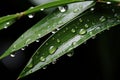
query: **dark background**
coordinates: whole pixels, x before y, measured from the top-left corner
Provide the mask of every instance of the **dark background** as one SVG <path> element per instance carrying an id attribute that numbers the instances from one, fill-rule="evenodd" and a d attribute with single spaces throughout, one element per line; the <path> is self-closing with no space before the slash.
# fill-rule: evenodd
<path id="1" fill-rule="evenodd" d="M 120 35 L 120 30 L 119 25 L 115 27 L 114 27 L 109 30 L 105 31 L 100 34 L 97 35 L 95 39 L 91 39 L 86 42 L 86 44 L 83 44 L 75 49 L 74 50 L 74 55 L 70 58 L 66 55 L 65 55 L 60 58 L 59 59 L 56 64 L 52 64 L 48 65 L 46 69 L 42 69 L 20 80 L 46 80 L 53 79 L 51 80 L 61 79 L 65 79 L 70 80 L 68 79 L 79 80 L 85 80 L 89 79 L 96 80 L 120 80 L 120 72 L 119 68 L 120 60 L 120 38 L 119 33 Z M 12 58 L 9 56 L 4 59 L 0 61 L 0 80 L 5 80 L 9 79 L 12 80 L 16 80 L 20 72 L 23 68 L 32 54 L 38 47 L 49 35 L 47 35 L 41 39 L 39 43 L 33 43 L 23 51 L 21 50 L 20 50 L 15 53 L 17 55 L 13 58 Z M 33 19 L 30 19 L 27 17 L 22 18 L 10 27 L 6 29 L 0 31 L 0 54 L 1 54 L 16 40 L 19 36 L 33 25 L 38 21 L 46 16 L 47 15 L 43 12 L 39 12 L 41 13 L 36 13 Z M 32 4 L 27 0 L 2 0 L 4 1 L 0 1 L 0 16 L 4 16 L 6 15 L 15 13 L 23 11 L 34 5 Z"/>

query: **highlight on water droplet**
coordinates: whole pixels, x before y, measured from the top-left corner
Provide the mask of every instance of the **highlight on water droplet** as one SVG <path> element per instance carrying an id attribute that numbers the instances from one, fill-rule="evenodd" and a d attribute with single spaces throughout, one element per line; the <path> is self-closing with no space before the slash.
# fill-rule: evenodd
<path id="1" fill-rule="evenodd" d="M 38 38 L 36 41 L 37 42 L 39 42 Z"/>
<path id="2" fill-rule="evenodd" d="M 85 28 L 88 28 L 89 27 L 88 24 L 85 24 Z"/>
<path id="3" fill-rule="evenodd" d="M 24 47 L 20 49 L 23 51 L 26 49 Z"/>
<path id="4" fill-rule="evenodd" d="M 39 10 L 43 11 L 45 9 L 43 8 Z"/>
<path id="5" fill-rule="evenodd" d="M 67 10 L 67 6 L 59 6 L 58 8 L 60 12 L 66 12 Z"/>
<path id="6" fill-rule="evenodd" d="M 90 11 L 94 11 L 94 8 L 91 8 Z"/>
<path id="7" fill-rule="evenodd" d="M 49 51 L 50 54 L 53 54 L 56 50 L 57 48 L 54 46 L 50 46 Z"/>
<path id="8" fill-rule="evenodd" d="M 76 32 L 75 29 L 71 29 L 71 32 L 74 33 Z"/>
<path id="9" fill-rule="evenodd" d="M 15 54 L 10 54 L 11 57 L 15 57 Z"/>
<path id="10" fill-rule="evenodd" d="M 29 14 L 28 16 L 29 18 L 33 18 L 34 16 L 34 14 Z"/>
<path id="11" fill-rule="evenodd" d="M 60 43 L 60 39 L 57 39 L 57 42 Z"/>
<path id="12" fill-rule="evenodd" d="M 106 2 L 106 4 L 111 4 L 111 2 Z"/>
<path id="13" fill-rule="evenodd" d="M 41 56 L 40 59 L 40 61 L 44 62 L 46 60 L 45 57 Z"/>
<path id="14" fill-rule="evenodd" d="M 56 64 L 57 60 L 56 59 L 52 61 L 52 64 Z"/>
<path id="15" fill-rule="evenodd" d="M 71 51 L 68 53 L 67 54 L 68 57 L 72 57 L 74 55 L 74 51 Z"/>
<path id="16" fill-rule="evenodd" d="M 87 30 L 85 29 L 80 29 L 79 34 L 82 35 L 86 34 L 87 32 Z"/>

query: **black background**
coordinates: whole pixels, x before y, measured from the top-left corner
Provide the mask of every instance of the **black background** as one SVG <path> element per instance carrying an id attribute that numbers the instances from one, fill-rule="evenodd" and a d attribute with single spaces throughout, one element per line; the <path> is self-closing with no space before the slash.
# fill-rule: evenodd
<path id="1" fill-rule="evenodd" d="M 120 38 L 119 33 L 120 35 L 120 30 L 119 25 L 115 27 L 114 27 L 107 31 L 102 32 L 102 33 L 97 35 L 95 39 L 91 39 L 86 42 L 86 44 L 83 44 L 75 49 L 74 51 L 74 55 L 70 58 L 69 57 L 65 55 L 60 58 L 59 59 L 56 64 L 52 64 L 48 65 L 46 69 L 42 69 L 24 78 L 20 79 L 21 80 L 47 80 L 51 79 L 54 80 L 59 79 L 61 79 L 84 80 L 90 79 L 95 80 L 120 80 L 120 76 L 119 78 L 120 72 L 119 68 L 120 60 Z M 9 79 L 12 80 L 16 80 L 20 72 L 23 68 L 27 62 L 29 58 L 32 54 L 37 48 L 48 36 L 49 35 L 47 35 L 40 40 L 40 43 L 34 43 L 32 44 L 23 51 L 20 50 L 16 52 L 16 57 L 14 58 L 12 58 L 9 56 L 4 59 L 0 61 L 0 80 L 5 80 Z M 33 19 L 30 19 L 27 17 L 22 18 L 10 27 L 7 29 L 1 30 L 0 33 L 0 54 L 2 54 L 19 36 L 33 25 L 38 21 L 43 18 L 46 14 L 42 12 L 38 13 L 37 13 Z M 3 0 L 5 1 L 0 1 L 0 16 L 2 16 L 19 12 L 23 11 L 27 9 L 32 6 L 34 5 L 29 2 L 30 1 L 24 0 Z"/>

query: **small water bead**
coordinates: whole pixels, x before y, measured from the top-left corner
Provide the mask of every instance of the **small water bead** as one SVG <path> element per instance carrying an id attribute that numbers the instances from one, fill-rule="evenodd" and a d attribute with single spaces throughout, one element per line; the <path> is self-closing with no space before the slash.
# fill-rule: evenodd
<path id="1" fill-rule="evenodd" d="M 52 64 L 56 64 L 57 60 L 53 60 L 52 63 Z"/>
<path id="2" fill-rule="evenodd" d="M 38 39 L 41 35 L 42 34 L 38 34 Z"/>
<path id="3" fill-rule="evenodd" d="M 48 67 L 46 66 L 45 66 L 41 69 L 46 69 Z"/>
<path id="4" fill-rule="evenodd" d="M 29 14 L 28 16 L 29 18 L 33 18 L 35 16 L 33 14 Z"/>
<path id="5" fill-rule="evenodd" d="M 94 11 L 94 8 L 91 8 L 90 11 Z"/>
<path id="6" fill-rule="evenodd" d="M 75 8 L 73 12 L 75 13 L 79 12 L 79 11 L 78 7 L 76 10 Z"/>
<path id="7" fill-rule="evenodd" d="M 77 42 L 75 40 L 72 44 L 73 46 L 77 44 Z"/>
<path id="8" fill-rule="evenodd" d="M 31 62 L 28 66 L 28 68 L 32 68 L 33 66 L 33 64 Z"/>
<path id="9" fill-rule="evenodd" d="M 55 34 L 56 32 L 57 31 L 52 31 L 52 34 Z"/>
<path id="10" fill-rule="evenodd" d="M 85 28 L 88 28 L 89 27 L 88 24 L 85 24 Z"/>
<path id="11" fill-rule="evenodd" d="M 15 57 L 15 54 L 10 54 L 11 57 Z"/>
<path id="12" fill-rule="evenodd" d="M 102 22 L 103 22 L 107 19 L 103 16 L 102 16 L 98 19 Z"/>
<path id="13" fill-rule="evenodd" d="M 44 62 L 46 59 L 46 58 L 42 56 L 41 58 L 40 56 L 40 61 Z"/>
<path id="14" fill-rule="evenodd" d="M 79 21 L 82 22 L 84 21 L 80 18 Z"/>
<path id="15" fill-rule="evenodd" d="M 21 48 L 22 51 L 26 50 L 24 49 L 26 48 Z"/>
<path id="16" fill-rule="evenodd" d="M 74 53 L 75 52 L 71 52 L 67 53 L 67 55 L 68 57 L 72 57 Z"/>
<path id="17" fill-rule="evenodd" d="M 58 8 L 60 12 L 66 12 L 67 10 L 67 6 L 59 6 Z"/>
<path id="18" fill-rule="evenodd" d="M 45 9 L 43 8 L 39 10 L 43 11 Z"/>
<path id="19" fill-rule="evenodd" d="M 74 33 L 76 32 L 75 29 L 71 29 L 71 32 Z"/>
<path id="20" fill-rule="evenodd" d="M 57 42 L 60 43 L 60 39 L 57 39 Z"/>
<path id="21" fill-rule="evenodd" d="M 36 42 L 39 42 L 39 40 L 36 40 Z"/>
<path id="22" fill-rule="evenodd" d="M 79 34 L 82 35 L 86 34 L 87 32 L 87 30 L 85 29 L 80 29 Z"/>
<path id="23" fill-rule="evenodd" d="M 50 54 L 53 54 L 56 50 L 57 48 L 54 46 L 50 46 L 49 51 Z"/>

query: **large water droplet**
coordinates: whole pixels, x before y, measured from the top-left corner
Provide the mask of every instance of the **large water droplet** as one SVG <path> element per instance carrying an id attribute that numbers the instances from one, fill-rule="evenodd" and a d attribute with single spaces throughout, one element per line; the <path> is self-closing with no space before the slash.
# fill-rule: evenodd
<path id="1" fill-rule="evenodd" d="M 102 22 L 103 22 L 107 19 L 103 16 L 102 16 L 98 19 Z"/>
<path id="2" fill-rule="evenodd" d="M 41 56 L 43 57 L 40 57 L 40 61 L 44 62 L 46 60 L 45 57 Z"/>
<path id="3" fill-rule="evenodd" d="M 84 21 L 80 18 L 79 21 L 82 22 Z"/>
<path id="4" fill-rule="evenodd" d="M 74 33 L 76 32 L 75 29 L 71 29 L 71 32 Z"/>
<path id="5" fill-rule="evenodd" d="M 20 49 L 23 51 L 26 49 L 24 47 Z"/>
<path id="6" fill-rule="evenodd" d="M 57 48 L 54 46 L 50 46 L 49 51 L 50 54 L 53 54 L 56 50 Z"/>
<path id="7" fill-rule="evenodd" d="M 72 57 L 74 53 L 74 51 L 71 51 L 68 53 L 67 54 L 68 57 Z"/>
<path id="8" fill-rule="evenodd" d="M 87 33 L 86 29 L 80 29 L 79 34 L 82 35 L 86 34 Z"/>
<path id="9" fill-rule="evenodd" d="M 29 18 L 33 18 L 34 16 L 34 14 L 29 14 L 28 16 Z"/>
<path id="10" fill-rule="evenodd" d="M 67 8 L 67 6 L 59 6 L 58 8 L 60 12 L 66 12 Z"/>
<path id="11" fill-rule="evenodd" d="M 10 54 L 11 57 L 15 57 L 15 54 Z"/>

